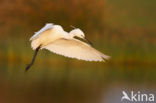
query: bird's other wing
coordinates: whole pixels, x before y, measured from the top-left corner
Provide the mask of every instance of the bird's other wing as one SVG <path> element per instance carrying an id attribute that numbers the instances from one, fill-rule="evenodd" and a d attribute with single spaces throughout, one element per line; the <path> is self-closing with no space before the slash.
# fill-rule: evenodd
<path id="1" fill-rule="evenodd" d="M 93 48 L 89 45 L 78 40 L 74 39 L 68 39 L 60 38 L 62 39 L 58 39 L 53 42 L 52 42 L 46 46 L 42 47 L 49 50 L 54 53 L 62 55 L 67 57 L 81 59 L 79 60 L 94 61 L 104 61 L 104 59 L 109 59 L 109 56 L 106 55 L 100 52 Z"/>
<path id="2" fill-rule="evenodd" d="M 42 29 L 37 32 L 35 32 L 35 33 L 30 39 L 30 40 L 34 40 L 36 38 L 42 33 L 47 30 L 52 29 L 54 26 L 55 25 L 51 23 L 47 23 L 43 28 L 40 28 Z"/>

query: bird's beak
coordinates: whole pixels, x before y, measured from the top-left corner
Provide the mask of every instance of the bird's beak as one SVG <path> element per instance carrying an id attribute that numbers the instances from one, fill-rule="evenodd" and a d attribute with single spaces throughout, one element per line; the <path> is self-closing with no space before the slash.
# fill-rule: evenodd
<path id="1" fill-rule="evenodd" d="M 92 42 L 89 41 L 86 37 L 82 37 L 74 36 L 74 38 L 84 42 L 92 46 L 93 46 Z"/>
<path id="2" fill-rule="evenodd" d="M 92 46 L 93 46 L 93 43 L 91 42 L 85 37 L 84 40 L 85 38 L 86 42 Z"/>

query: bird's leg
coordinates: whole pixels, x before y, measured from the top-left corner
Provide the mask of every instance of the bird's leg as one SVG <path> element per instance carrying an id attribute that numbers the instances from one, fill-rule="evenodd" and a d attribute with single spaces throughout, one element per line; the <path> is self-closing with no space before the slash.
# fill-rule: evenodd
<path id="1" fill-rule="evenodd" d="M 25 72 L 29 70 L 29 69 L 33 64 L 37 55 L 38 52 L 41 46 L 40 46 L 37 48 L 36 49 L 31 62 L 30 65 L 29 63 L 25 70 Z"/>

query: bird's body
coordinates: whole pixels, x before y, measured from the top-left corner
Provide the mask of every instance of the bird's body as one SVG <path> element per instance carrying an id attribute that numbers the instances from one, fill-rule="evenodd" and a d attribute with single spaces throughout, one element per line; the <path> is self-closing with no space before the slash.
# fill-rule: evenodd
<path id="1" fill-rule="evenodd" d="M 66 38 L 70 37 L 67 32 L 64 31 L 62 27 L 58 25 L 48 24 L 39 31 L 35 33 L 36 34 L 29 39 L 32 41 L 31 46 L 33 49 L 34 50 L 39 46 L 41 45 L 42 48 L 47 45 L 56 40 L 60 38 Z"/>
<path id="2" fill-rule="evenodd" d="M 109 59 L 109 56 L 106 55 L 100 52 L 92 47 L 88 44 L 79 40 L 74 38 L 76 36 L 85 40 L 85 36 L 81 29 L 76 28 L 70 31 L 69 33 L 63 30 L 63 28 L 59 25 L 54 25 L 50 23 L 47 23 L 42 29 L 37 32 L 30 38 L 31 44 L 32 49 L 35 50 L 39 47 L 41 49 L 46 49 L 54 53 L 62 55 L 67 57 L 81 59 L 79 60 L 94 61 L 103 61 Z"/>

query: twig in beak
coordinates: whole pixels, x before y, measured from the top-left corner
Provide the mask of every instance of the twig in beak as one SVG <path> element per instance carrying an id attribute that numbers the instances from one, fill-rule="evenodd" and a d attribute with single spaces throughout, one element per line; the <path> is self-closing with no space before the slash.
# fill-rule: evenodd
<path id="1" fill-rule="evenodd" d="M 75 29 L 77 28 L 72 25 L 70 25 L 71 28 Z"/>

